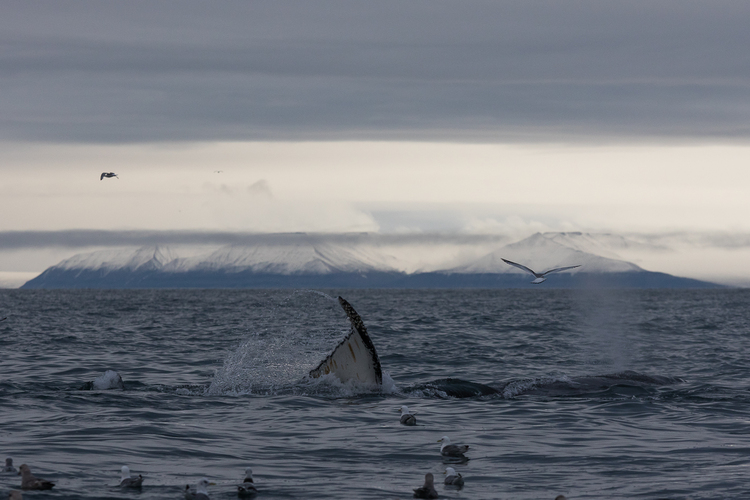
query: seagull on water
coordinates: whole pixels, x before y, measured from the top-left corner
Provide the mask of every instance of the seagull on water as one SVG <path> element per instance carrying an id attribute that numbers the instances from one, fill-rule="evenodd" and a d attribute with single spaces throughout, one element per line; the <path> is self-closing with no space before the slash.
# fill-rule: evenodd
<path id="1" fill-rule="evenodd" d="M 52 482 L 35 477 L 31 472 L 29 466 L 23 463 L 20 468 L 18 475 L 22 475 L 21 490 L 48 490 L 53 488 L 55 484 Z"/>
<path id="2" fill-rule="evenodd" d="M 521 264 L 516 263 L 506 259 L 502 258 L 503 261 L 510 265 L 518 268 L 530 273 L 535 276 L 535 279 L 530 283 L 535 284 L 539 284 L 546 281 L 546 275 L 553 273 L 575 268 L 582 266 L 578 265 L 557 268 L 546 271 L 542 273 L 537 273 L 531 269 Z"/>
<path id="3" fill-rule="evenodd" d="M 416 419 L 415 414 L 409 412 L 409 408 L 404 405 L 399 408 L 401 412 L 400 423 L 407 426 L 416 426 Z"/>
<path id="4" fill-rule="evenodd" d="M 188 500 L 210 500 L 210 497 L 208 495 L 207 486 L 216 484 L 209 482 L 207 478 L 202 478 L 197 484 L 195 489 L 193 489 L 188 485 L 186 486 L 185 493 L 185 498 Z"/>
<path id="5" fill-rule="evenodd" d="M 3 466 L 0 470 L 0 472 L 7 473 L 16 473 L 17 469 L 13 466 L 13 459 L 9 457 L 5 459 L 5 466 Z"/>
<path id="6" fill-rule="evenodd" d="M 437 442 L 442 443 L 441 448 L 441 455 L 449 457 L 454 457 L 465 458 L 464 453 L 468 452 L 469 446 L 467 445 L 457 445 L 451 444 L 450 440 L 448 436 L 444 436 Z"/>
<path id="7" fill-rule="evenodd" d="M 257 494 L 257 490 L 254 484 L 254 481 L 252 475 L 252 469 L 248 467 L 245 470 L 245 477 L 242 483 L 238 487 L 238 497 L 244 498 L 251 497 Z"/>
<path id="8" fill-rule="evenodd" d="M 445 485 L 449 485 L 456 486 L 460 487 L 464 485 L 464 480 L 460 473 L 456 473 L 455 469 L 451 467 L 447 467 L 444 473 L 446 476 L 444 482 Z"/>
<path id="9" fill-rule="evenodd" d="M 143 482 L 143 478 L 140 474 L 136 477 L 132 477 L 128 466 L 123 466 L 121 469 L 121 480 L 119 486 L 125 488 L 140 488 Z"/>
<path id="10" fill-rule="evenodd" d="M 100 177 L 100 180 L 104 180 L 102 179 L 106 177 L 108 178 L 115 177 L 119 180 L 119 178 L 117 174 L 113 172 L 103 172 Z"/>
<path id="11" fill-rule="evenodd" d="M 427 473 L 425 476 L 425 481 L 423 486 L 414 490 L 413 498 L 432 499 L 438 498 L 438 494 L 434 487 L 434 477 L 432 473 Z"/>

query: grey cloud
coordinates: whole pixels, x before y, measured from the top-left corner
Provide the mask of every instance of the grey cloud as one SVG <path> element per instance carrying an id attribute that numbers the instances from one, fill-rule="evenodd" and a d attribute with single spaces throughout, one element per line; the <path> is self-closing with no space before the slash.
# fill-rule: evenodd
<path id="1" fill-rule="evenodd" d="M 750 120 L 750 33 L 746 28 L 750 5 L 746 2 L 600 2 L 547 2 L 478 2 L 224 2 L 208 6 L 202 2 L 129 2 L 121 4 L 61 1 L 42 9 L 29 2 L 9 2 L 0 21 L 0 84 L 0 139 L 105 142 L 172 140 L 330 139 L 392 139 L 519 140 L 604 137 L 699 137 L 747 139 Z"/>
<path id="2" fill-rule="evenodd" d="M 684 247 L 699 248 L 714 248 L 728 250 L 750 249 L 750 234 L 736 233 L 696 233 L 676 232 L 674 233 L 667 233 L 643 235 L 636 235 L 637 238 L 648 243 L 666 248 Z"/>
<path id="3" fill-rule="evenodd" d="M 429 233 L 419 234 L 403 234 L 341 233 L 336 234 L 314 233 L 242 233 L 186 231 L 111 231 L 89 230 L 65 230 L 63 231 L 10 231 L 0 232 L 0 250 L 9 250 L 29 248 L 70 248 L 113 247 L 159 245 L 248 245 L 264 243 L 287 243 L 298 241 L 382 244 L 426 244 L 433 243 L 476 244 L 508 241 L 506 236 L 498 235 L 472 235 Z"/>
<path id="4" fill-rule="evenodd" d="M 278 243 L 288 243 L 297 241 L 384 245 L 433 244 L 478 245 L 510 242 L 521 237 L 511 238 L 501 234 L 468 234 L 456 232 L 429 232 L 398 234 L 360 233 L 251 233 L 196 231 L 114 231 L 92 230 L 66 230 L 62 231 L 0 231 L 0 250 L 9 250 L 43 248 L 76 248 L 163 245 L 244 245 Z M 750 249 L 750 234 L 745 233 L 673 232 L 656 234 L 630 233 L 622 235 L 632 241 L 647 244 L 649 249 L 663 251 L 680 248 Z"/>

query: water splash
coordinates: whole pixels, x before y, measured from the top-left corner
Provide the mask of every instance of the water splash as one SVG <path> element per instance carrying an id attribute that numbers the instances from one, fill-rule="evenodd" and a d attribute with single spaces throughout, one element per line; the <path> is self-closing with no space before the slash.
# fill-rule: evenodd
<path id="1" fill-rule="evenodd" d="M 269 333 L 254 333 L 227 356 L 222 367 L 216 373 L 208 391 L 212 395 L 224 393 L 249 394 L 260 392 L 271 393 L 293 386 L 306 376 L 323 355 L 319 340 L 312 336 L 306 336 L 296 329 Z"/>
<path id="2" fill-rule="evenodd" d="M 397 386 L 395 382 L 388 371 L 382 370 L 382 383 L 381 392 L 387 394 L 398 394 L 402 392 Z"/>
<path id="3" fill-rule="evenodd" d="M 338 300 L 322 292 L 312 290 L 296 291 L 275 307 L 267 317 L 255 323 L 264 327 L 250 333 L 244 341 L 226 356 L 222 367 L 217 370 L 207 391 L 209 395 L 228 395 L 292 393 L 337 394 L 343 396 L 369 390 L 343 384 L 334 376 L 312 381 L 307 379 L 308 372 L 317 366 L 350 331 L 350 322 L 339 306 Z M 397 390 L 392 378 L 384 376 L 382 388 L 377 390 L 388 393 Z"/>

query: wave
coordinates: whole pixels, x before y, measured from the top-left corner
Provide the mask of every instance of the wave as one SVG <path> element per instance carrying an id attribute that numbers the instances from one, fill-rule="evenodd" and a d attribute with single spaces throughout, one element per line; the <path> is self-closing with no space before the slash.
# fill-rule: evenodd
<path id="1" fill-rule="evenodd" d="M 663 388 L 683 384 L 686 380 L 676 377 L 650 375 L 629 371 L 608 374 L 571 377 L 565 375 L 515 379 L 493 384 L 486 384 L 455 378 L 443 378 L 421 383 L 399 386 L 388 372 L 383 371 L 383 385 L 379 387 L 358 385 L 352 382 L 343 383 L 333 375 L 326 375 L 316 379 L 301 377 L 292 382 L 286 381 L 268 384 L 241 378 L 228 383 L 226 378 L 215 378 L 207 385 L 195 384 L 167 385 L 124 381 L 124 388 L 113 391 L 102 391 L 111 393 L 132 392 L 161 392 L 194 397 L 208 396 L 221 397 L 296 395 L 329 399 L 403 396 L 424 399 L 511 399 L 526 397 L 563 398 L 567 397 L 616 398 L 649 397 L 672 398 L 704 398 L 721 399 L 724 392 L 719 388 L 703 387 L 698 390 L 683 389 L 664 392 Z M 49 392 L 90 391 L 89 383 L 83 386 L 79 384 L 33 384 L 27 387 L 19 384 L 0 383 L 0 394 L 6 395 L 33 392 Z"/>

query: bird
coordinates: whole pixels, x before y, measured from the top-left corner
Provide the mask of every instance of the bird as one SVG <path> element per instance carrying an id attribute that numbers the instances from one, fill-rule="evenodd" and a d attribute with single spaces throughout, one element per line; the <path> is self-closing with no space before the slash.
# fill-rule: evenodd
<path id="1" fill-rule="evenodd" d="M 191 489 L 190 485 L 186 485 L 185 494 L 185 498 L 188 500 L 210 500 L 210 497 L 208 495 L 207 486 L 216 484 L 209 482 L 207 478 L 202 478 L 197 484 L 195 489 Z"/>
<path id="2" fill-rule="evenodd" d="M 544 277 L 549 274 L 579 267 L 582 265 L 577 265 L 558 268 L 553 269 L 546 271 L 542 273 L 537 273 L 531 269 L 521 264 L 516 263 L 506 259 L 502 258 L 503 261 L 510 265 L 518 268 L 528 272 L 535 276 L 535 279 L 530 283 L 535 284 L 539 284 L 543 282 L 548 278 Z"/>
<path id="3" fill-rule="evenodd" d="M 455 469 L 451 467 L 447 467 L 444 473 L 446 476 L 444 482 L 445 485 L 457 486 L 460 487 L 464 485 L 464 479 L 460 473 L 456 473 Z"/>
<path id="4" fill-rule="evenodd" d="M 469 446 L 467 445 L 457 445 L 451 444 L 450 440 L 448 436 L 444 436 L 437 442 L 442 443 L 440 451 L 441 451 L 441 455 L 449 457 L 464 457 L 464 453 L 468 452 Z"/>
<path id="5" fill-rule="evenodd" d="M 21 491 L 15 490 L 11 490 L 8 495 L 8 500 L 23 500 L 23 497 Z"/>
<path id="6" fill-rule="evenodd" d="M 23 463 L 20 468 L 18 475 L 22 475 L 21 490 L 48 490 L 54 487 L 55 483 L 35 477 L 31 472 L 29 466 Z"/>
<path id="7" fill-rule="evenodd" d="M 5 459 L 5 467 L 4 465 L 0 471 L 0 472 L 9 473 L 13 473 L 17 472 L 17 470 L 13 465 L 13 459 L 9 457 Z"/>
<path id="8" fill-rule="evenodd" d="M 559 496 L 555 497 L 555 500 L 567 500 L 567 498 L 563 495 L 557 495 Z"/>
<path id="9" fill-rule="evenodd" d="M 434 477 L 432 473 L 427 473 L 425 476 L 425 481 L 423 486 L 414 490 L 413 498 L 433 499 L 438 498 L 438 494 L 434 487 Z"/>
<path id="10" fill-rule="evenodd" d="M 126 488 L 141 488 L 143 481 L 143 477 L 139 473 L 138 477 L 131 477 L 130 470 L 128 466 L 123 466 L 121 469 L 121 480 L 119 486 Z"/>
<path id="11" fill-rule="evenodd" d="M 415 414 L 410 413 L 408 407 L 404 405 L 399 408 L 401 412 L 400 423 L 407 426 L 416 426 L 416 419 Z"/>
<path id="12" fill-rule="evenodd" d="M 223 173 L 223 170 L 215 170 L 214 173 Z"/>
<path id="13" fill-rule="evenodd" d="M 252 477 L 252 469 L 248 467 L 245 470 L 245 477 L 242 483 L 238 487 L 238 497 L 245 498 L 253 496 L 257 494 L 257 490 L 254 484 L 254 481 Z"/>
<path id="14" fill-rule="evenodd" d="M 117 174 L 113 172 L 103 172 L 100 177 L 100 180 L 104 180 L 102 179 L 106 177 L 109 178 L 116 177 L 119 181 L 119 178 Z"/>

